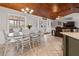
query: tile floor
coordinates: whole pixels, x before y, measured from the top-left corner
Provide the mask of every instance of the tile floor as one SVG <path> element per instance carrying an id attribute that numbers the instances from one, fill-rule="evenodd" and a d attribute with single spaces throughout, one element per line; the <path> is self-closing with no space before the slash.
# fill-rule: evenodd
<path id="1" fill-rule="evenodd" d="M 63 56 L 62 45 L 62 38 L 49 35 L 47 36 L 48 40 L 47 45 L 39 46 L 40 47 L 35 47 L 29 50 L 25 51 L 24 50 L 23 56 Z"/>

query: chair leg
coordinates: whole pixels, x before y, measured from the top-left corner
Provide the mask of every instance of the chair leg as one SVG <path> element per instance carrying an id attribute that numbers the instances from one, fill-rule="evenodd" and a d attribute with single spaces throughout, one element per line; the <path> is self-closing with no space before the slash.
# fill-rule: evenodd
<path id="1" fill-rule="evenodd" d="M 16 46 L 18 52 L 19 48 L 19 43 L 17 42 L 16 44 L 17 48 Z"/>
<path id="2" fill-rule="evenodd" d="M 35 42 L 33 42 L 33 49 L 35 46 Z"/>
<path id="3" fill-rule="evenodd" d="M 22 43 L 21 51 L 22 55 L 24 50 L 24 45 L 22 41 L 21 45 Z"/>
<path id="4" fill-rule="evenodd" d="M 31 42 L 29 42 L 29 46 L 31 50 Z"/>
<path id="5" fill-rule="evenodd" d="M 4 55 L 5 57 L 8 49 L 8 43 L 4 48 Z"/>
<path id="6" fill-rule="evenodd" d="M 40 45 L 40 41 L 38 39 L 38 47 Z"/>

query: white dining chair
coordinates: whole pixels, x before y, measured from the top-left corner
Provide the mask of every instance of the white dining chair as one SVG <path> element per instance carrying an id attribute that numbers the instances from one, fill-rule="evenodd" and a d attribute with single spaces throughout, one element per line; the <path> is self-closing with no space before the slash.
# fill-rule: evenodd
<path id="1" fill-rule="evenodd" d="M 31 46 L 30 37 L 28 36 L 26 36 L 22 38 L 24 39 L 21 40 L 21 47 L 22 45 L 21 50 L 21 51 L 23 55 L 25 49 L 27 49 L 28 46 L 31 50 Z M 25 48 L 25 47 L 26 47 L 27 48 Z"/>
<path id="2" fill-rule="evenodd" d="M 26 46 L 29 46 L 30 50 L 31 48 L 31 43 L 29 34 L 27 30 L 25 29 L 23 29 L 21 33 L 20 31 L 21 36 L 23 33 L 23 36 L 21 40 L 20 40 L 22 48 L 21 46 L 21 49 L 22 55 Z M 26 49 L 27 49 L 27 48 L 26 47 Z"/>
<path id="3" fill-rule="evenodd" d="M 14 46 L 12 47 L 17 47 L 18 48 L 19 44 L 18 46 L 18 40 L 17 40 L 14 38 L 12 33 L 10 34 L 9 34 L 10 37 L 7 36 L 9 35 L 5 33 L 5 31 L 3 31 L 3 35 L 5 39 L 5 43 L 3 44 L 5 45 L 4 48 L 4 56 L 6 56 L 8 51 L 8 48 L 10 48 L 9 44 L 10 45 Z M 18 52 L 16 52 L 14 51 L 14 52 L 10 52 L 13 53 L 15 52 L 16 54 Z M 16 49 L 16 51 L 18 50 L 19 49 Z M 13 37 L 11 37 L 11 36 L 12 36 Z M 15 55 L 15 54 L 14 54 L 14 55 Z"/>
<path id="4" fill-rule="evenodd" d="M 26 28 L 22 29 L 22 33 L 27 36 L 29 35 L 30 31 L 28 28 L 24 29 Z"/>
<path id="5" fill-rule="evenodd" d="M 0 55 L 4 55 L 4 45 L 5 47 L 4 43 L 5 45 L 5 40 L 4 35 L 1 29 L 0 32 L 0 50 L 2 50 L 2 52 L 0 52 Z"/>
<path id="6" fill-rule="evenodd" d="M 40 34 L 41 39 L 40 37 L 41 42 L 41 46 L 45 46 L 46 47 L 48 42 L 46 41 L 48 41 L 47 36 L 47 35 L 42 32 Z"/>
<path id="7" fill-rule="evenodd" d="M 31 33 L 31 39 L 32 47 L 35 47 L 35 44 L 36 42 L 38 47 L 40 43 L 40 35 L 37 33 Z"/>

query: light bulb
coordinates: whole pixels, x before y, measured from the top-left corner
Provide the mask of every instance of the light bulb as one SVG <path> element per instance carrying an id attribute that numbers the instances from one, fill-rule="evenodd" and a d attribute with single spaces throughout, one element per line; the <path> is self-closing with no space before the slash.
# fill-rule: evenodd
<path id="1" fill-rule="evenodd" d="M 26 7 L 26 11 L 29 11 L 31 9 L 27 8 Z"/>
<path id="2" fill-rule="evenodd" d="M 20 10 L 24 12 L 26 10 L 22 9 Z"/>
<path id="3" fill-rule="evenodd" d="M 28 13 L 33 13 L 34 11 L 35 10 L 30 10 L 31 11 Z"/>

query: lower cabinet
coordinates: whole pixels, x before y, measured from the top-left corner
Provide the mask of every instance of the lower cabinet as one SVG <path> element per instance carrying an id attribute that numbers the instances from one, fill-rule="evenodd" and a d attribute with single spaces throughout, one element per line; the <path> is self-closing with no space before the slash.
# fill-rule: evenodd
<path id="1" fill-rule="evenodd" d="M 64 47 L 63 52 L 64 56 L 79 56 L 79 40 L 77 39 L 71 38 L 73 37 L 65 36 L 64 40 L 63 44 L 64 42 L 63 46 L 64 45 L 63 49 Z"/>
<path id="2" fill-rule="evenodd" d="M 70 51 L 68 51 L 70 56 L 79 56 L 79 40 L 77 39 L 76 39 L 69 37 L 69 47 L 68 45 L 69 50 Z"/>

